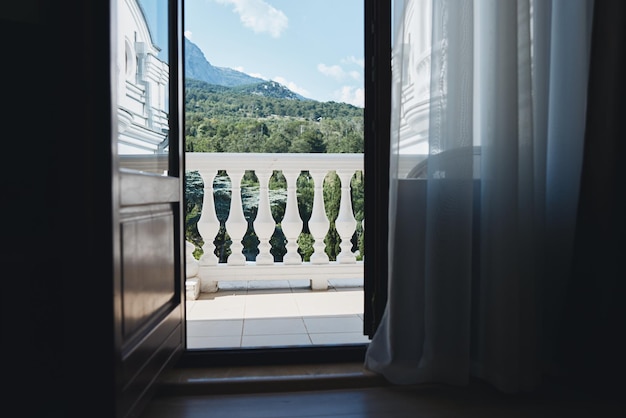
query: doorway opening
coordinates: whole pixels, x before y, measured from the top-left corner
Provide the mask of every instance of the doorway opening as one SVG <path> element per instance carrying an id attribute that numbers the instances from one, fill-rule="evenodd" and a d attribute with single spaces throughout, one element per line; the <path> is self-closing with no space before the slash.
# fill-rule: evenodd
<path id="1" fill-rule="evenodd" d="M 299 2 L 271 0 L 202 2 L 189 0 L 184 3 L 185 133 L 185 236 L 187 243 L 186 313 L 188 350 L 226 350 L 344 346 L 365 346 L 370 340 L 364 331 L 365 187 L 364 165 L 365 131 L 364 0 Z"/>

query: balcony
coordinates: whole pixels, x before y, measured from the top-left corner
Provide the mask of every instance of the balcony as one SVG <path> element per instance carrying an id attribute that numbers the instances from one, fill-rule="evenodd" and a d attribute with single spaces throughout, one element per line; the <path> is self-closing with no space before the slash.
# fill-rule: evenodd
<path id="1" fill-rule="evenodd" d="M 189 349 L 256 348 L 293 346 L 306 347 L 321 345 L 361 344 L 369 341 L 363 334 L 363 296 L 362 279 L 330 279 L 328 289 L 323 291 L 311 290 L 308 280 L 276 280 L 221 282 L 219 291 L 212 293 L 201 293 L 197 299 L 186 301 L 187 316 L 187 345 Z"/>
<path id="2" fill-rule="evenodd" d="M 363 334 L 363 255 L 353 250 L 353 237 L 357 229 L 362 233 L 365 221 L 357 222 L 352 205 L 350 182 L 355 173 L 363 172 L 363 154 L 260 154 L 186 153 L 186 172 L 198 172 L 203 184 L 202 207 L 197 229 L 203 241 L 201 256 L 194 256 L 198 248 L 187 241 L 187 311 L 189 348 L 232 348 L 278 346 L 300 346 L 365 343 L 369 340 Z M 337 174 L 340 184 L 340 199 L 336 218 L 330 220 L 325 209 L 323 188 L 324 180 L 329 175 Z M 310 218 L 304 220 L 298 209 L 298 178 L 305 174 L 314 185 Z M 256 212 L 252 218 L 242 193 L 242 180 L 246 172 L 253 173 L 258 180 L 258 186 L 252 199 Z M 216 202 L 224 176 L 228 177 L 229 206 L 226 220 L 218 212 Z M 340 239 L 338 254 L 326 254 L 324 240 L 332 223 Z M 298 238 L 305 229 L 310 233 L 313 251 L 307 259 L 299 252 Z M 270 240 L 278 227 L 283 232 L 286 243 L 282 257 L 277 256 Z M 223 246 L 216 251 L 216 239 L 222 227 L 230 237 L 230 254 L 226 257 L 218 257 L 224 250 Z M 252 254 L 241 242 L 252 229 L 258 241 L 258 254 Z M 270 177 L 279 173 L 285 178 L 285 190 L 270 190 Z M 284 215 L 276 220 L 271 211 L 278 201 L 284 206 Z"/>

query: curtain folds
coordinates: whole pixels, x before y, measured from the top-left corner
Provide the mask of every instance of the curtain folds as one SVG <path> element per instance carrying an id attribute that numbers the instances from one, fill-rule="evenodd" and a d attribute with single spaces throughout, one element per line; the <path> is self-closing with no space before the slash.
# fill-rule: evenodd
<path id="1" fill-rule="evenodd" d="M 407 0 L 394 3 L 392 75 L 389 272 L 389 296 L 383 319 L 368 348 L 364 366 L 397 384 L 437 382 L 465 385 L 471 376 L 480 377 L 506 392 L 533 390 L 540 382 L 542 374 L 550 369 L 554 335 L 564 303 L 563 291 L 570 273 L 584 138 L 593 0 Z"/>

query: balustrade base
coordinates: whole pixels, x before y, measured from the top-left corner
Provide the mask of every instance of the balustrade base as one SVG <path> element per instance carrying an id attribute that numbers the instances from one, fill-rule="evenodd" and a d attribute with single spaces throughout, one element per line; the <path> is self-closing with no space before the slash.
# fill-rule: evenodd
<path id="1" fill-rule="evenodd" d="M 198 297 L 200 293 L 200 279 L 198 278 L 188 278 L 185 283 L 186 289 L 186 299 L 189 300 L 196 300 Z"/>
<path id="2" fill-rule="evenodd" d="M 292 280 L 305 279 L 311 281 L 311 289 L 316 290 L 327 290 L 329 279 L 356 279 L 363 278 L 363 261 L 358 261 L 352 264 L 343 264 L 336 262 L 330 262 L 326 264 L 319 264 L 303 263 L 299 265 L 291 265 L 280 263 L 269 265 L 258 265 L 254 262 L 248 262 L 244 265 L 239 266 L 223 263 L 213 266 L 200 266 L 198 274 L 200 281 L 200 292 L 205 293 L 213 293 L 219 290 L 219 281 L 247 281 L 280 280 Z"/>

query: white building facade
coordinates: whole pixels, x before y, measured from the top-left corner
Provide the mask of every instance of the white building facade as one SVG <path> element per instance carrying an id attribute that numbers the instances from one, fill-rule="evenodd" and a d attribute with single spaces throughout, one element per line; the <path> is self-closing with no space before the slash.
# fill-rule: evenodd
<path id="1" fill-rule="evenodd" d="M 119 0 L 117 13 L 119 23 L 117 44 L 118 102 L 119 121 L 118 126 L 118 155 L 160 154 L 167 152 L 168 138 L 168 86 L 169 68 L 162 50 L 154 41 L 156 26 L 149 27 L 144 10 L 138 0 Z"/>
<path id="2" fill-rule="evenodd" d="M 403 3 L 398 18 L 404 22 L 396 27 L 404 29 L 394 35 L 394 50 L 392 62 L 393 85 L 403 98 L 397 102 L 401 103 L 399 126 L 399 146 L 401 154 L 416 155 L 428 155 L 428 141 L 429 111 L 431 95 L 430 87 L 431 59 L 431 24 L 432 0 L 415 0 Z M 404 68 L 397 68 L 400 64 Z"/>

